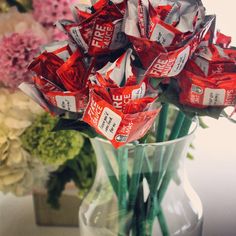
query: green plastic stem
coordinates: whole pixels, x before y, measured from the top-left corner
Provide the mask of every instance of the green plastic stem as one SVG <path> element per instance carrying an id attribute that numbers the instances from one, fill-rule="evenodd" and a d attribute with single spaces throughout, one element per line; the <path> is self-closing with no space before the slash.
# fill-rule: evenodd
<path id="1" fill-rule="evenodd" d="M 118 180 L 111 164 L 105 152 L 103 152 L 102 159 L 103 165 L 105 169 L 106 173 L 107 176 L 109 180 L 114 192 L 115 192 L 115 193 L 118 198 L 118 189 L 119 183 L 118 185 Z"/>
<path id="2" fill-rule="evenodd" d="M 167 117 L 168 117 L 169 104 L 163 104 L 159 117 L 158 126 L 157 128 L 156 139 L 157 142 L 163 142 L 165 140 L 166 132 Z"/>
<path id="3" fill-rule="evenodd" d="M 126 147 L 122 147 L 117 150 L 118 154 L 119 174 L 119 181 L 118 194 L 119 214 L 119 236 L 123 236 L 127 235 L 126 230 L 127 224 L 126 226 L 127 214 L 127 197 L 128 183 L 127 178 L 128 180 L 128 150 Z"/>

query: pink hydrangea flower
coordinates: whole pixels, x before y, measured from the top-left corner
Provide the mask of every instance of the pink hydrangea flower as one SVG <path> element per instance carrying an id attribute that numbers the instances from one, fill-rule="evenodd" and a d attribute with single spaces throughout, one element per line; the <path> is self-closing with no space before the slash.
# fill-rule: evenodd
<path id="1" fill-rule="evenodd" d="M 27 68 L 29 64 L 33 59 L 37 52 L 38 54 L 39 46 L 47 42 L 46 41 L 45 38 L 40 37 L 30 30 L 23 33 L 13 33 L 5 36 L 0 39 L 0 83 L 7 87 L 15 89 L 18 87 L 21 82 L 26 81 L 31 81 L 31 76 Z"/>
<path id="2" fill-rule="evenodd" d="M 53 27 L 57 20 L 62 19 L 66 19 L 73 20 L 72 14 L 70 10 L 71 3 L 72 4 L 76 2 L 76 0 L 33 0 L 33 10 L 34 8 L 33 14 L 34 18 L 39 22 L 45 27 L 56 31 L 54 32 L 53 33 L 53 38 L 57 40 L 60 40 L 65 38 L 65 36 Z"/>

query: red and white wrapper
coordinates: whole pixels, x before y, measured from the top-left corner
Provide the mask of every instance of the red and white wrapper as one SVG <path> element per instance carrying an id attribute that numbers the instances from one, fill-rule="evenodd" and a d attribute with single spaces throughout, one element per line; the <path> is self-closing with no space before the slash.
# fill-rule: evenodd
<path id="1" fill-rule="evenodd" d="M 201 29 L 187 42 L 183 47 L 165 52 L 163 48 L 155 42 L 145 39 L 137 38 L 130 36 L 130 39 L 133 44 L 136 51 L 143 65 L 147 70 L 146 75 L 150 77 L 154 77 L 158 78 L 163 77 L 170 77 L 177 76 L 183 69 L 185 65 L 188 60 L 193 54 L 201 41 L 204 37 L 209 29 L 213 20 L 214 20 L 214 15 L 207 20 L 207 21 Z"/>
<path id="2" fill-rule="evenodd" d="M 187 105 L 200 108 L 204 107 L 213 106 L 234 106 L 236 103 L 236 74 L 223 74 L 215 76 L 205 78 L 188 71 L 183 71 L 179 77 L 178 81 L 180 86 L 181 91 L 180 96 L 180 102 Z"/>
<path id="3" fill-rule="evenodd" d="M 28 69 L 34 72 L 39 76 L 46 78 L 53 83 L 63 89 L 63 85 L 61 81 L 58 77 L 56 73 L 57 70 L 64 64 L 64 60 L 60 58 L 53 53 L 49 53 L 45 52 L 40 55 L 30 64 Z"/>
<path id="4" fill-rule="evenodd" d="M 133 69 L 131 64 L 133 59 L 132 53 L 132 49 L 128 49 L 125 53 L 118 58 L 114 63 L 109 62 L 102 68 L 96 72 L 96 76 L 93 78 L 93 82 L 101 86 L 113 87 L 117 88 L 121 86 L 121 84 L 128 85 L 132 85 L 136 84 L 137 80 L 136 78 L 134 69 Z"/>
<path id="5" fill-rule="evenodd" d="M 64 91 L 57 87 L 49 81 L 43 78 L 38 77 L 34 77 L 34 82 L 39 91 L 43 94 L 44 98 L 52 105 L 63 110 L 71 112 L 81 112 L 86 108 L 88 101 L 88 95 L 86 90 L 74 91 L 75 92 L 68 91 Z"/>
<path id="6" fill-rule="evenodd" d="M 109 63 L 102 68 L 101 70 L 97 71 L 96 75 L 91 78 L 92 84 L 95 84 L 100 91 L 106 90 L 108 95 L 109 99 L 114 107 L 115 108 L 123 112 L 127 103 L 128 103 L 132 100 L 140 99 L 147 95 L 155 97 L 157 96 L 157 92 L 152 94 L 151 88 L 149 85 L 147 76 L 143 78 L 139 81 L 137 73 L 138 73 L 132 66 L 132 51 L 133 50 L 129 49 L 120 57 L 113 63 Z"/>
<path id="7" fill-rule="evenodd" d="M 80 23 L 89 18 L 98 11 L 105 7 L 105 6 L 109 4 L 110 0 L 100 0 L 96 1 L 92 6 L 91 2 L 88 2 L 76 3 L 71 6 L 71 10 L 75 20 L 78 23 Z M 123 15 L 126 9 L 126 1 L 120 0 L 113 0 L 112 2 L 119 10 Z"/>
<path id="8" fill-rule="evenodd" d="M 125 114 L 115 108 L 94 92 L 90 93 L 90 99 L 87 108 L 84 113 L 83 120 L 94 128 L 97 132 L 105 137 L 110 140 L 113 146 L 117 148 L 126 144 L 127 143 L 137 140 L 144 136 L 154 123 L 156 117 L 161 109 L 152 109 L 150 104 L 147 105 L 148 109 L 146 110 L 141 110 L 135 109 L 136 113 L 129 114 Z M 131 112 L 133 110 L 130 108 Z"/>
<path id="9" fill-rule="evenodd" d="M 205 18 L 205 10 L 200 1 L 162 1 L 157 4 L 155 2 L 147 0 L 130 0 L 127 4 L 127 11 L 125 15 L 124 26 L 124 32 L 128 35 L 139 38 L 146 38 L 152 41 L 156 41 L 157 42 L 164 47 L 177 46 L 180 42 L 185 40 L 195 33 L 198 28 Z"/>
<path id="10" fill-rule="evenodd" d="M 69 91 L 77 91 L 82 89 L 86 87 L 87 66 L 86 65 L 82 54 L 79 49 L 76 52 L 72 54 L 69 58 L 61 67 L 57 69 L 56 73 L 60 79 L 65 89 Z"/>
<path id="11" fill-rule="evenodd" d="M 180 0 L 176 1 L 168 0 L 150 0 L 150 2 L 152 6 L 156 11 L 161 20 L 162 20 L 167 24 L 174 26 L 178 30 L 184 33 L 189 32 L 194 32 L 204 20 L 205 16 L 205 10 L 201 1 L 199 0 Z"/>
<path id="12" fill-rule="evenodd" d="M 209 61 L 201 57 L 196 57 L 194 60 L 194 62 L 201 70 L 205 77 L 210 76 L 222 74 L 228 72 L 236 72 L 236 66 L 234 62 L 221 62 L 217 61 L 215 62 Z"/>
<path id="13" fill-rule="evenodd" d="M 224 48 L 228 48 L 231 43 L 232 39 L 233 38 L 224 34 L 219 31 L 217 31 L 216 38 L 216 44 Z"/>
<path id="14" fill-rule="evenodd" d="M 205 47 L 200 47 L 196 53 L 191 66 L 193 66 L 192 71 L 196 69 L 196 65 L 200 68 L 202 72 L 206 77 L 209 76 L 221 74 L 223 73 L 236 72 L 236 59 L 231 56 L 230 52 L 223 48 L 217 45 L 212 45 Z"/>
<path id="15" fill-rule="evenodd" d="M 126 46 L 127 42 L 125 35 L 122 31 L 123 17 L 122 13 L 116 4 L 110 3 L 101 3 L 101 8 L 97 10 L 94 14 L 89 15 L 86 19 L 79 23 L 73 23 L 69 21 L 58 21 L 57 26 L 70 36 L 78 45 L 86 53 L 93 56 L 101 54 L 106 54 Z"/>
<path id="16" fill-rule="evenodd" d="M 41 50 L 42 54 L 44 52 L 52 53 L 56 55 L 58 57 L 64 61 L 67 61 L 69 58 L 77 49 L 76 45 L 74 43 L 67 41 L 63 41 L 61 42 L 57 42 L 51 43 L 47 45 L 44 45 Z"/>

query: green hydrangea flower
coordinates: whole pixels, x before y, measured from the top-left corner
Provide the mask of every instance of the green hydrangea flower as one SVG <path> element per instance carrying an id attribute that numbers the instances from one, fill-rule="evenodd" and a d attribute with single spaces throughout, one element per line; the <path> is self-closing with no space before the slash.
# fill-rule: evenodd
<path id="1" fill-rule="evenodd" d="M 32 155 L 40 159 L 43 163 L 48 164 L 61 165 L 66 161 L 73 158 L 78 155 L 84 143 L 84 138 L 79 132 L 70 130 L 53 132 L 52 131 L 58 121 L 58 119 L 51 117 L 49 114 L 45 113 L 43 115 L 39 116 L 29 128 L 25 131 L 21 137 L 22 143 L 24 148 Z"/>

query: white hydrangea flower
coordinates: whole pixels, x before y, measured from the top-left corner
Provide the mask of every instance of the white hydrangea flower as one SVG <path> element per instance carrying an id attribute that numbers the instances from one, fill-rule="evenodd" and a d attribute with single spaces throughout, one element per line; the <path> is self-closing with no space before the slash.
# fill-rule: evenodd
<path id="1" fill-rule="evenodd" d="M 22 148 L 22 145 L 19 137 L 32 123 L 35 118 L 40 114 L 42 114 L 43 110 L 29 98 L 20 91 L 12 93 L 8 90 L 0 87 L 0 191 L 6 193 L 10 192 L 18 196 L 21 196 L 31 192 L 33 187 L 42 187 L 42 184 L 46 181 L 47 173 L 46 169 L 39 160 L 33 157 Z"/>

